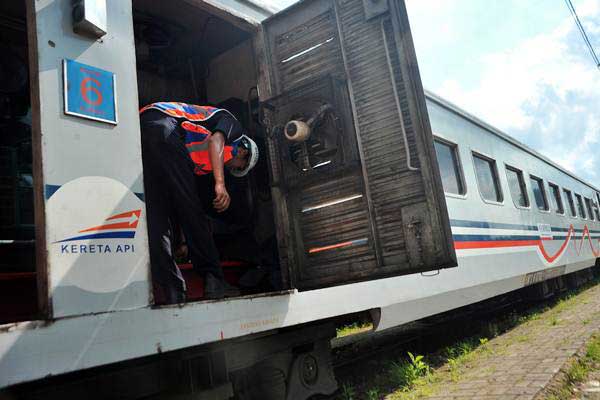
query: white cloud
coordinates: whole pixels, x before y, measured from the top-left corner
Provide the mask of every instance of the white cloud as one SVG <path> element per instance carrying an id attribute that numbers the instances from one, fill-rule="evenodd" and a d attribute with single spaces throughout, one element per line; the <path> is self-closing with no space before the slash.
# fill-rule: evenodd
<path id="1" fill-rule="evenodd" d="M 442 15 L 447 15 L 451 11 L 456 8 L 456 6 L 459 1 L 457 0 L 407 0 L 406 3 L 408 8 L 410 8 L 410 13 L 420 15 L 425 14 L 430 16 L 435 14 Z"/>
<path id="2" fill-rule="evenodd" d="M 582 1 L 573 3 L 577 13 L 580 17 L 592 17 L 597 16 L 600 12 L 600 3 L 596 0 L 586 0 Z"/>
<path id="3" fill-rule="evenodd" d="M 549 156 L 565 167 L 589 179 L 598 177 L 594 167 L 600 166 L 600 118 L 595 116 L 600 108 L 600 72 L 594 65 L 570 16 L 551 31 L 525 39 L 513 48 L 499 52 L 484 54 L 477 59 L 482 71 L 479 80 L 475 82 L 462 82 L 452 79 L 446 80 L 434 91 L 490 123 L 528 143 Z M 600 3 L 596 0 L 574 3 L 581 18 L 585 17 L 586 25 L 592 28 L 600 28 Z"/>
<path id="4" fill-rule="evenodd" d="M 550 88 L 564 101 L 569 93 L 575 92 L 580 95 L 594 95 L 600 92 L 600 75 L 589 59 L 572 55 L 566 40 L 570 31 L 561 26 L 551 33 L 526 40 L 517 47 L 503 52 L 485 55 L 481 57 L 483 72 L 478 86 L 472 90 L 464 90 L 459 83 L 450 79 L 439 88 L 440 94 L 460 103 L 503 129 L 519 128 L 524 129 L 530 126 L 535 116 L 526 111 L 526 105 L 535 106 L 539 104 L 546 90 Z"/>
<path id="5" fill-rule="evenodd" d="M 591 144 L 598 143 L 600 139 L 600 122 L 599 118 L 594 115 L 589 115 L 587 119 L 587 124 L 586 129 L 584 133 L 584 142 L 587 144 Z"/>

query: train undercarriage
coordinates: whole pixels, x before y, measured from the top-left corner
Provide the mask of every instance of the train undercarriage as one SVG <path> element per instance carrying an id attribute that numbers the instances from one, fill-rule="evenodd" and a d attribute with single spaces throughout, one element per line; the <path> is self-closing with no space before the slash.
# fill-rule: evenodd
<path id="1" fill-rule="evenodd" d="M 332 395 L 338 388 L 332 363 L 331 343 L 336 334 L 336 327 L 356 321 L 371 320 L 376 326 L 377 310 L 288 328 L 176 351 L 157 354 L 149 357 L 45 379 L 17 386 L 4 393 L 7 399 L 35 400 L 40 399 L 90 398 L 107 399 L 115 398 L 132 400 L 143 399 L 248 400 L 305 400 L 315 395 Z M 485 315 L 486 310 L 496 310 L 517 301 L 531 303 L 541 301 L 581 286 L 600 276 L 600 261 L 596 266 L 533 284 L 522 289 L 425 319 L 426 324 L 444 323 L 470 314 Z"/>

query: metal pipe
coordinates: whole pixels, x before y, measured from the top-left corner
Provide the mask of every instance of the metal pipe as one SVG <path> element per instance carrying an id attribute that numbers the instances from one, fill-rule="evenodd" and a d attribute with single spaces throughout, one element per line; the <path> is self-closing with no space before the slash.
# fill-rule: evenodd
<path id="1" fill-rule="evenodd" d="M 383 38 L 383 42 L 385 49 L 386 57 L 390 75 L 394 97 L 397 109 L 399 115 L 404 144 L 405 146 L 407 164 L 407 168 L 412 171 L 419 171 L 419 168 L 412 166 L 411 161 L 411 157 L 409 145 L 406 131 L 403 119 L 402 111 L 397 89 L 397 85 L 394 72 L 390 54 L 388 46 L 387 38 L 384 25 L 386 20 L 382 18 L 381 23 L 381 29 Z"/>

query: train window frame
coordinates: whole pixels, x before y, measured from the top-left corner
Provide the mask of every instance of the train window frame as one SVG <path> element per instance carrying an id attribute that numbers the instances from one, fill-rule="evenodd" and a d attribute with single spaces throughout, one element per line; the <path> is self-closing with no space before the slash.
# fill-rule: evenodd
<path id="1" fill-rule="evenodd" d="M 600 221 L 600 212 L 599 203 L 595 200 L 597 199 L 592 198 L 592 204 L 594 208 L 594 211 L 596 218 L 597 221 Z"/>
<path id="2" fill-rule="evenodd" d="M 544 213 L 551 213 L 550 206 L 550 204 L 547 193 L 544 179 L 536 175 L 530 174 L 529 173 L 530 182 L 530 184 L 532 180 L 536 180 L 542 184 L 542 191 L 541 191 L 544 202 L 546 208 L 543 209 L 539 208 L 535 194 L 533 184 L 531 187 L 533 198 L 536 204 L 536 208 L 539 212 Z"/>
<path id="3" fill-rule="evenodd" d="M 596 220 L 595 219 L 594 214 L 594 210 L 592 206 L 592 199 L 585 196 L 583 196 L 584 202 L 585 208 L 586 206 L 586 211 L 589 216 L 588 219 L 592 221 Z"/>
<path id="4" fill-rule="evenodd" d="M 587 218 L 585 210 L 585 207 L 582 195 L 578 194 L 579 193 L 574 192 L 576 203 L 577 209 L 580 215 L 581 219 L 586 220 Z"/>
<path id="5" fill-rule="evenodd" d="M 462 194 L 453 193 L 444 191 L 445 196 L 446 196 L 463 200 L 467 198 L 468 192 L 468 188 L 464 173 L 463 166 L 458 143 L 454 142 L 443 137 L 439 133 L 435 132 L 433 136 L 434 142 L 434 152 L 435 150 L 435 140 L 442 144 L 451 147 L 454 152 L 455 159 L 456 163 L 456 170 L 458 173 L 458 178 L 462 186 L 463 192 Z M 437 158 L 437 150 L 436 152 L 436 160 Z M 438 166 L 439 169 L 439 163 Z M 442 184 L 443 187 L 443 181 Z"/>
<path id="6" fill-rule="evenodd" d="M 567 197 L 567 202 L 569 206 L 570 216 L 572 218 L 578 218 L 577 211 L 573 197 L 573 191 L 570 190 L 563 187 L 563 192 Z"/>
<path id="7" fill-rule="evenodd" d="M 503 206 L 505 202 L 505 197 L 503 192 L 502 184 L 499 176 L 498 169 L 497 161 L 492 157 L 478 151 L 471 149 L 471 159 L 476 183 L 481 199 L 486 203 L 499 206 Z M 499 196 L 501 200 L 499 201 L 490 200 L 485 198 L 481 190 L 481 187 L 477 173 L 477 168 L 475 162 L 475 158 L 479 158 L 492 164 L 492 177 Z"/>
<path id="8" fill-rule="evenodd" d="M 511 165 L 505 163 L 504 166 L 510 195 L 516 208 L 526 210 L 531 210 L 531 202 L 529 196 L 527 184 L 525 178 L 525 172 L 522 170 Z M 522 192 L 524 195 L 527 204 L 526 206 L 522 206 L 517 203 L 511 189 L 509 180 L 508 175 L 508 171 L 515 172 L 522 180 L 523 187 L 521 187 Z"/>
<path id="9" fill-rule="evenodd" d="M 548 186 L 550 190 L 550 194 L 553 195 L 551 188 L 555 188 L 557 191 L 559 204 L 558 205 L 560 210 L 563 210 L 560 212 L 554 209 L 554 212 L 558 215 L 562 215 L 562 216 L 566 215 L 566 212 L 562 195 L 561 189 L 559 185 L 548 180 Z"/>

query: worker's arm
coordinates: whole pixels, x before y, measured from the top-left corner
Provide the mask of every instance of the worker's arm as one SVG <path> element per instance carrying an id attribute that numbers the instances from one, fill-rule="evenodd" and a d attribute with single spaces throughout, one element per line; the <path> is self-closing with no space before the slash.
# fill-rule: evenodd
<path id="1" fill-rule="evenodd" d="M 217 212 L 222 212 L 226 210 L 230 203 L 230 197 L 225 187 L 224 166 L 224 155 L 225 135 L 220 131 L 216 131 L 210 136 L 208 151 L 215 183 L 215 198 L 213 201 L 213 205 Z"/>

